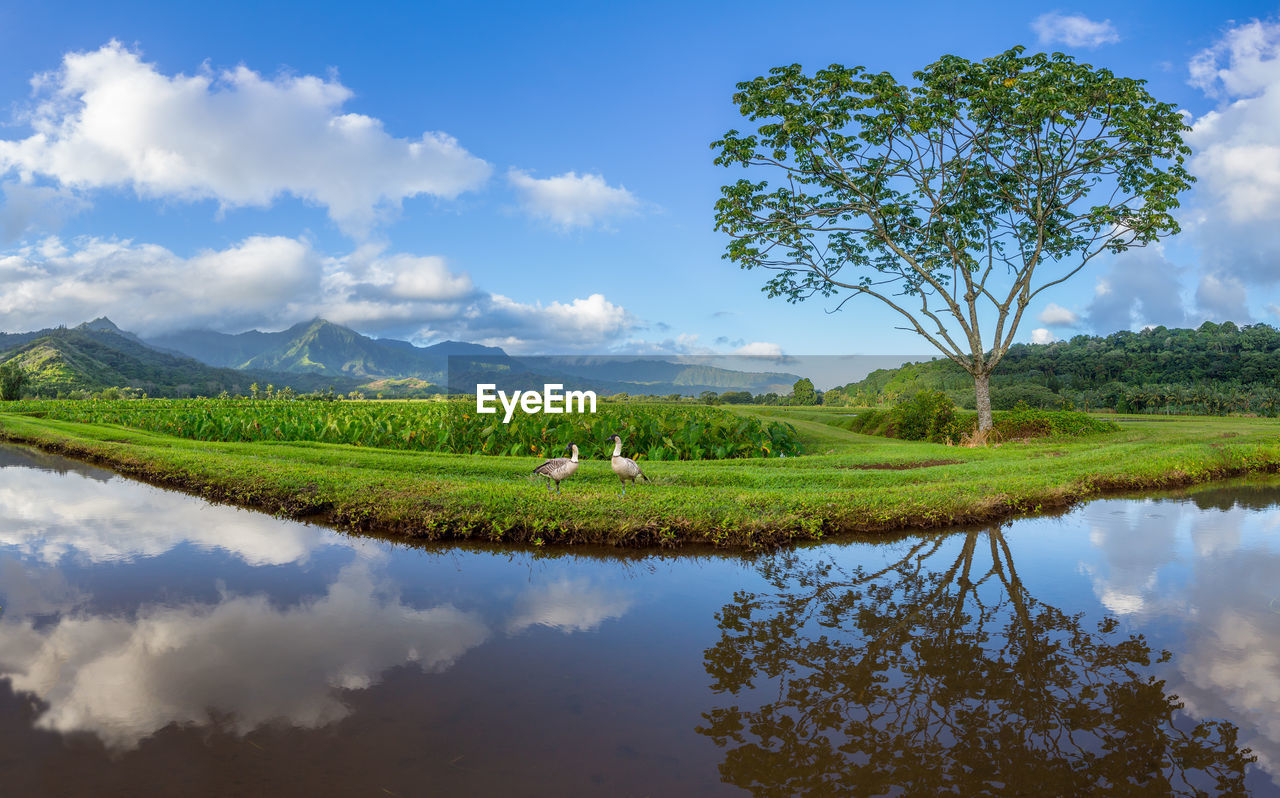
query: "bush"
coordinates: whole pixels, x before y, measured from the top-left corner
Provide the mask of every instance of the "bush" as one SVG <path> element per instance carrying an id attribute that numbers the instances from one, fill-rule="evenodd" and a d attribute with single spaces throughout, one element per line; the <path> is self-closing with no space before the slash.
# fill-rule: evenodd
<path id="1" fill-rule="evenodd" d="M 1031 408 L 1024 403 L 997 417 L 995 427 L 1002 440 L 1055 436 L 1077 436 L 1115 431 L 1119 428 L 1114 422 L 1094 418 L 1084 413 L 1075 411 L 1049 411 Z"/>
<path id="2" fill-rule="evenodd" d="M 951 399 L 944 392 L 929 390 L 922 390 L 892 411 L 896 425 L 896 437 L 908 440 L 928 440 L 934 442 L 945 442 L 950 439 L 957 409 Z"/>
<path id="3" fill-rule="evenodd" d="M 28 373 L 15 363 L 0 365 L 0 400 L 12 401 L 20 399 L 24 388 L 28 381 Z"/>

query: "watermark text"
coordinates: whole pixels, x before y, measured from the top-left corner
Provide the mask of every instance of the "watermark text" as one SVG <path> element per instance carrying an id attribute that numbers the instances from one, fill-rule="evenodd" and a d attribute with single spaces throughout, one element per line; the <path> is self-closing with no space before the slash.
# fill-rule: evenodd
<path id="1" fill-rule="evenodd" d="M 482 414 L 498 413 L 497 402 L 504 410 L 503 424 L 509 423 L 518 407 L 525 414 L 547 413 L 551 414 L 566 413 L 595 413 L 597 397 L 595 391 L 580 391 L 572 390 L 565 392 L 563 384 L 544 384 L 542 392 L 517 390 L 510 393 L 496 390 L 496 384 L 476 384 L 476 412 Z"/>

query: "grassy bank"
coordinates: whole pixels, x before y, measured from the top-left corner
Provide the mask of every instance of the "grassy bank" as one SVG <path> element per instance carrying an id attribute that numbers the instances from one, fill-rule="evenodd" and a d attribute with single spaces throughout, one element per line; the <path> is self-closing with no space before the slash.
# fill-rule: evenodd
<path id="1" fill-rule="evenodd" d="M 77 423 L 0 412 L 0 437 L 109 466 L 123 473 L 223 501 L 294 517 L 320 520 L 354 531 L 374 531 L 430 539 L 473 539 L 539 544 L 592 542 L 636 546 L 694 542 L 750 547 L 849 532 L 934 527 L 1062 507 L 1106 490 L 1179 486 L 1237 474 L 1280 470 L 1280 427 L 1274 420 L 1242 418 L 1117 419 L 1122 431 L 1108 435 L 1014 443 L 986 449 L 969 449 L 857 435 L 837 426 L 847 409 L 743 408 L 735 412 L 794 423 L 809 454 L 794 458 L 646 463 L 653 484 L 633 487 L 623 499 L 606 459 L 588 460 L 555 497 L 529 475 L 541 458 L 443 454 L 300 442 L 207 443 L 106 424 Z"/>

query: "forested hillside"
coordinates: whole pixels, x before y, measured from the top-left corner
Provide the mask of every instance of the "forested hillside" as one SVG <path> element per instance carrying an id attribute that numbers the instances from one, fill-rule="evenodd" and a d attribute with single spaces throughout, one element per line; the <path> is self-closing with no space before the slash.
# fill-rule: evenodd
<path id="1" fill-rule="evenodd" d="M 1246 325 L 1205 323 L 1196 329 L 1149 328 L 1140 332 L 1121 331 L 1104 337 L 1079 335 L 1068 340 L 1045 345 L 1023 344 L 1012 346 L 992 377 L 992 406 L 1004 410 L 1023 400 L 1035 407 L 1058 407 L 1069 405 L 1082 409 L 1112 408 L 1121 412 L 1226 414 L 1236 412 L 1275 416 L 1280 410 L 1280 330 L 1265 324 Z M 826 393 L 826 403 L 891 404 L 924 388 L 946 391 L 961 407 L 974 407 L 973 380 L 952 361 L 940 359 L 871 373 L 866 379 Z"/>
<path id="2" fill-rule="evenodd" d="M 27 395 L 47 397 L 101 390 L 111 386 L 134 388 L 153 396 L 176 397 L 216 395 L 224 391 L 234 394 L 248 394 L 253 382 L 291 388 L 298 392 L 322 390 L 332 386 L 344 391 L 355 387 L 357 381 L 310 374 L 285 374 L 254 370 L 237 370 L 210 367 L 193 359 L 159 351 L 142 343 L 129 333 L 86 324 L 76 328 L 47 330 L 10 348 L 0 350 L 0 362 L 19 366 L 28 376 Z"/>

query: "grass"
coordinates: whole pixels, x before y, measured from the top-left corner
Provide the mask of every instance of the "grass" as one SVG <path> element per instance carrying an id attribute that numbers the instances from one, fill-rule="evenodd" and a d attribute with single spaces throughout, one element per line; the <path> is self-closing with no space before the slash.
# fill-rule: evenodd
<path id="1" fill-rule="evenodd" d="M 301 442 L 220 443 L 196 441 L 106 424 L 84 424 L 0 412 L 0 437 L 105 465 L 132 476 L 197 493 L 212 500 L 257 508 L 289 517 L 324 521 L 345 529 L 432 539 L 468 539 L 538 545 L 585 543 L 640 546 L 698 543 L 753 548 L 850 532 L 872 532 L 944 526 L 1061 508 L 1104 491 L 1182 486 L 1228 476 L 1280 470 L 1280 427 L 1274 419 L 1178 417 L 1159 423 L 1117 417 L 1119 433 L 1010 443 L 981 450 L 864 436 L 839 428 L 849 409 L 738 407 L 733 412 L 794 424 L 809 455 L 791 458 L 645 463 L 652 485 L 638 484 L 623 497 L 606 459 L 587 460 L 556 497 L 530 474 L 542 458 L 444 454 Z"/>

